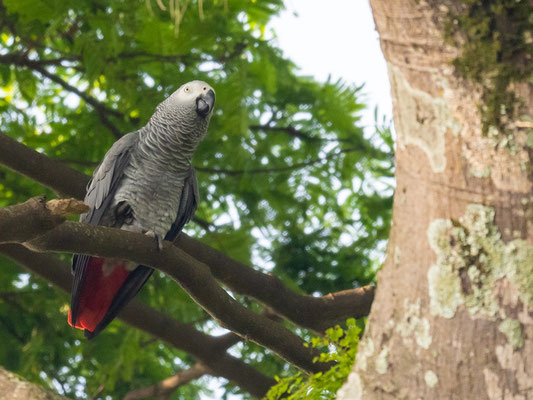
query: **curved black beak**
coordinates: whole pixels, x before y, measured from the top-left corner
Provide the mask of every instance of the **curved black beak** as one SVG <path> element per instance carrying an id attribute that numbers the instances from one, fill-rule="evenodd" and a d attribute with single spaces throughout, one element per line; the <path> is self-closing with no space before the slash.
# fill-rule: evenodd
<path id="1" fill-rule="evenodd" d="M 196 111 L 200 116 L 205 117 L 211 112 L 214 106 L 215 100 L 215 95 L 214 91 L 210 89 L 207 93 L 199 95 L 196 101 Z"/>

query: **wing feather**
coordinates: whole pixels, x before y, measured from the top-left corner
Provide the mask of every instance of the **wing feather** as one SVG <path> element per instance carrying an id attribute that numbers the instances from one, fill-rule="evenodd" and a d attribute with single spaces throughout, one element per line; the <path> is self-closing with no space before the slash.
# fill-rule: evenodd
<path id="1" fill-rule="evenodd" d="M 91 224 L 99 224 L 102 217 L 114 195 L 125 168 L 129 162 L 132 148 L 138 140 L 138 132 L 133 132 L 126 135 L 116 142 L 114 144 L 107 153 L 102 162 L 95 171 L 91 180 L 88 185 L 87 192 L 84 202 L 91 207 L 91 211 L 80 218 L 81 221 Z"/>
<path id="2" fill-rule="evenodd" d="M 192 166 L 188 175 L 185 180 L 180 199 L 179 207 L 176 219 L 171 228 L 165 237 L 165 240 L 173 241 L 186 224 L 192 219 L 199 203 L 199 196 L 197 180 L 194 168 Z"/>
<path id="3" fill-rule="evenodd" d="M 138 132 L 133 132 L 124 136 L 115 143 L 106 154 L 103 160 L 94 172 L 91 180 L 88 185 L 87 192 L 84 202 L 92 208 L 89 212 L 80 216 L 80 221 L 86 223 L 95 225 L 99 224 L 113 197 L 118 186 L 118 183 L 130 159 L 132 148 L 138 140 Z M 71 308 L 73 324 L 75 323 L 80 299 L 80 294 L 86 269 L 89 262 L 90 256 L 81 254 L 76 254 L 73 256 L 72 269 L 74 276 L 72 287 Z"/>

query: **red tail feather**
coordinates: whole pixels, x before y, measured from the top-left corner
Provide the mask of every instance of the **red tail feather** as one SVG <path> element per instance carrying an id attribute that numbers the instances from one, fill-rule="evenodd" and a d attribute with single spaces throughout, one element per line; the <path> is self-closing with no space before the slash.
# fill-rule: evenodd
<path id="1" fill-rule="evenodd" d="M 85 273 L 84 281 L 79 294 L 80 298 L 76 320 L 75 328 L 82 329 L 86 329 L 92 332 L 104 317 L 111 304 L 114 297 L 124 282 L 129 273 L 124 266 L 124 264 L 117 264 L 115 268 L 107 275 L 103 272 L 104 259 L 101 258 L 91 257 Z M 71 313 L 69 310 L 68 321 L 72 327 Z"/>

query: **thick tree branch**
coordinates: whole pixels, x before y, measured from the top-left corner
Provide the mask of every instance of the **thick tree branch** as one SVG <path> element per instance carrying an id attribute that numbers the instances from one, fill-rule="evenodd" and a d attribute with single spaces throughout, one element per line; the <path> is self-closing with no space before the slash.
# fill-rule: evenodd
<path id="1" fill-rule="evenodd" d="M 188 325 L 174 319 L 134 299 L 124 309 L 118 318 L 130 325 L 139 329 L 163 341 L 176 348 L 191 354 L 205 365 L 209 367 L 211 375 L 223 377 L 235 383 L 243 389 L 255 396 L 261 398 L 275 381 L 265 376 L 241 361 L 229 355 L 224 350 L 231 346 L 227 343 L 234 343 L 238 340 L 235 335 L 230 334 L 217 337 L 210 336 L 199 331 Z M 70 266 L 52 254 L 35 253 L 20 245 L 14 244 L 2 244 L 0 248 L 0 252 L 31 271 L 39 275 L 66 292 L 70 293 L 72 277 L 69 272 Z"/>
<path id="2" fill-rule="evenodd" d="M 38 251 L 51 251 L 87 254 L 100 257 L 124 259 L 156 268 L 166 273 L 178 282 L 182 288 L 222 326 L 226 327 L 242 337 L 253 341 L 275 352 L 282 358 L 309 373 L 323 372 L 332 366 L 328 363 L 314 363 L 313 359 L 319 354 L 317 350 L 304 347 L 304 341 L 286 328 L 261 315 L 252 312 L 232 298 L 225 290 L 220 287 L 211 273 L 208 266 L 200 262 L 184 251 L 167 242 L 163 243 L 163 249 L 159 252 L 151 238 L 144 235 L 106 227 L 90 225 L 76 222 L 66 222 L 34 239 L 33 223 L 27 226 L 27 239 L 19 231 L 18 240 L 31 250 Z M 26 214 L 37 220 L 42 217 L 42 207 L 37 203 L 34 211 L 25 209 Z M 0 216 L 19 205 L 0 209 Z M 26 215 L 21 221 L 20 226 L 26 219 Z M 0 231 L 6 228 L 0 224 Z"/>
<path id="3" fill-rule="evenodd" d="M 233 291 L 253 297 L 298 325 L 322 333 L 330 327 L 343 322 L 349 317 L 358 318 L 368 315 L 374 296 L 374 287 L 369 286 L 333 293 L 320 297 L 298 294 L 286 287 L 279 278 L 270 274 L 265 274 L 232 259 L 223 253 L 197 240 L 193 239 L 182 232 L 174 242 L 177 246 L 203 263 L 208 265 L 213 275 Z"/>
<path id="4" fill-rule="evenodd" d="M 203 363 L 196 363 L 188 369 L 183 370 L 172 376 L 154 385 L 138 389 L 133 390 L 126 394 L 123 400 L 135 400 L 164 395 L 171 393 L 180 387 L 206 374 L 209 374 L 209 369 Z"/>
<path id="5" fill-rule="evenodd" d="M 89 179 L 87 176 L 73 169 L 67 167 L 60 162 L 54 160 L 20 143 L 4 134 L 0 133 L 0 164 L 5 166 L 36 181 L 49 188 L 61 195 L 80 199 L 84 199 L 86 185 Z"/>
<path id="6" fill-rule="evenodd" d="M 52 229 L 65 221 L 65 217 L 71 214 L 78 214 L 87 212 L 91 209 L 81 201 L 73 199 L 53 200 L 46 204 L 44 196 L 34 198 L 30 199 L 24 203 L 0 209 L 0 243 L 12 242 L 17 243 L 24 241 L 29 240 L 28 232 L 31 232 L 31 239 Z M 38 217 L 34 214 L 37 213 Z"/>
<path id="7" fill-rule="evenodd" d="M 374 288 L 369 286 L 340 292 L 321 297 L 299 295 L 289 289 L 276 277 L 262 273 L 232 259 L 226 255 L 182 233 L 176 241 L 177 246 L 209 266 L 214 276 L 236 292 L 254 297 L 261 302 L 300 326 L 322 333 L 326 329 L 351 317 L 359 318 L 368 315 L 374 296 Z M 85 186 L 90 178 L 29 148 L 0 133 L 0 163 L 68 196 L 72 196 L 82 199 L 85 194 Z"/>

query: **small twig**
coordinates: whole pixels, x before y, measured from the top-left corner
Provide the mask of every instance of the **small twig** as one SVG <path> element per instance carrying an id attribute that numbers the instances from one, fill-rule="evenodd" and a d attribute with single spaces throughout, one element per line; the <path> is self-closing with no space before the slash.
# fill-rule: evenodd
<path id="1" fill-rule="evenodd" d="M 150 339 L 139 343 L 139 347 L 142 348 L 149 346 L 149 345 L 154 343 L 158 341 L 159 339 L 155 337 L 150 338 Z"/>
<path id="2" fill-rule="evenodd" d="M 63 87 L 66 90 L 75 94 L 93 107 L 98 114 L 102 124 L 108 128 L 114 136 L 118 139 L 122 137 L 122 133 L 109 119 L 107 115 L 109 114 L 122 119 L 124 118 L 123 114 L 115 110 L 109 108 L 65 81 L 59 77 L 49 72 L 45 69 L 39 66 L 32 68 L 32 69 Z"/>
<path id="3" fill-rule="evenodd" d="M 157 383 L 157 384 L 142 388 L 133 390 L 126 394 L 123 400 L 134 400 L 148 398 L 148 397 L 163 396 L 170 394 L 180 387 L 206 374 L 210 373 L 210 371 L 203 363 L 196 363 L 188 369 L 180 371 L 176 374 Z"/>
<path id="4" fill-rule="evenodd" d="M 90 211 L 90 207 L 81 201 L 73 198 L 68 199 L 55 199 L 51 200 L 46 203 L 46 208 L 54 215 L 62 217 L 66 217 L 73 214 L 81 214 Z"/>
<path id="5" fill-rule="evenodd" d="M 151 0 L 145 0 L 146 6 L 150 15 L 154 15 L 153 8 L 152 10 L 151 4 Z"/>
<path id="6" fill-rule="evenodd" d="M 203 5 L 203 0 L 198 0 L 198 12 L 200 20 L 202 21 L 204 20 Z"/>
<path id="7" fill-rule="evenodd" d="M 200 218 L 195 216 L 192 220 L 194 222 L 202 228 L 207 231 L 211 231 L 215 230 L 216 226 L 212 223 Z"/>
<path id="8" fill-rule="evenodd" d="M 109 119 L 107 115 L 111 115 L 123 119 L 124 115 L 118 111 L 111 109 L 67 82 L 58 76 L 50 72 L 38 61 L 28 59 L 24 54 L 17 53 L 15 54 L 7 54 L 0 57 L 0 63 L 16 65 L 22 67 L 29 68 L 34 71 L 56 83 L 68 91 L 75 94 L 82 99 L 88 104 L 92 106 L 98 114 L 102 124 L 108 128 L 117 139 L 123 136 L 121 132 Z"/>
<path id="9" fill-rule="evenodd" d="M 98 399 L 100 394 L 102 393 L 105 388 L 105 387 L 102 383 L 97 389 L 96 393 L 92 396 L 90 400 L 96 400 Z"/>
<path id="10" fill-rule="evenodd" d="M 219 169 L 202 167 L 195 166 L 195 171 L 202 172 L 220 174 L 224 174 L 230 176 L 237 176 L 245 174 L 264 174 L 284 172 L 296 170 L 321 162 L 333 159 L 343 154 L 344 154 L 361 150 L 358 148 L 349 148 L 321 157 L 292 165 L 281 167 L 264 168 L 244 170 Z"/>
<path id="11" fill-rule="evenodd" d="M 83 166 L 90 166 L 95 167 L 100 163 L 95 161 L 82 160 L 63 158 L 57 158 L 56 160 L 62 163 L 69 164 L 71 164 Z"/>
<path id="12" fill-rule="evenodd" d="M 0 322 L 1 324 L 7 332 L 21 344 L 26 346 L 27 341 L 24 337 L 20 335 L 16 332 L 14 327 L 11 321 L 6 320 L 3 316 L 0 315 Z"/>
<path id="13" fill-rule="evenodd" d="M 290 136 L 306 141 L 311 142 L 351 142 L 347 139 L 339 138 L 324 138 L 312 136 L 308 133 L 300 130 L 291 126 L 275 126 L 268 124 L 263 125 L 252 125 L 248 128 L 254 131 L 257 130 L 276 132 L 282 132 L 286 133 Z"/>
<path id="14" fill-rule="evenodd" d="M 514 123 L 515 127 L 520 128 L 533 128 L 533 121 L 515 121 Z"/>
<path id="15" fill-rule="evenodd" d="M 224 55 L 219 57 L 215 57 L 214 60 L 220 63 L 225 63 L 230 61 L 240 56 L 244 51 L 247 47 L 247 45 L 246 41 L 240 41 L 234 45 L 233 49 L 231 52 L 227 51 Z"/>

